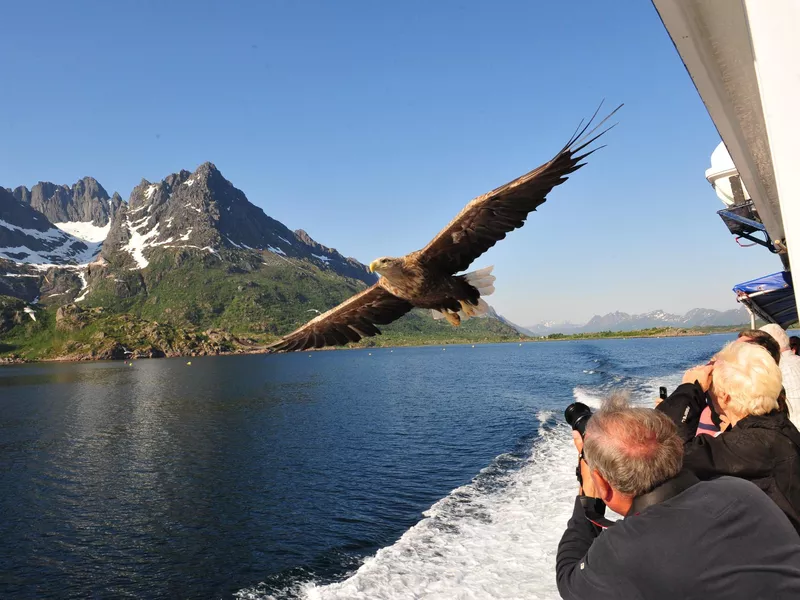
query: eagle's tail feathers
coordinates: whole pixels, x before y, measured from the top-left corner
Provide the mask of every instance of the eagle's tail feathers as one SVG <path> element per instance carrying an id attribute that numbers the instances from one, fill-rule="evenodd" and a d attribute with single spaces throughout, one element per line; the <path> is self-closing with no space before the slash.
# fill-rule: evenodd
<path id="1" fill-rule="evenodd" d="M 466 274 L 464 275 L 466 282 L 478 290 L 481 296 L 487 296 L 494 292 L 494 288 L 493 284 L 496 279 L 492 274 L 493 266 L 489 266 Z"/>

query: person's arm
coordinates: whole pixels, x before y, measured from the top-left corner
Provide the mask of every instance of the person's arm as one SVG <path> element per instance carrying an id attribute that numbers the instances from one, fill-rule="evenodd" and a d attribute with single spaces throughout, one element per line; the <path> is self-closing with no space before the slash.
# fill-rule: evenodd
<path id="1" fill-rule="evenodd" d="M 559 544 L 556 562 L 557 587 L 562 598 L 567 600 L 636 597 L 625 592 L 624 565 L 618 564 L 615 553 L 606 541 L 607 533 L 600 534 L 601 529 L 593 524 L 586 518 L 582 502 L 591 502 L 596 499 L 577 496 L 573 514 Z"/>
<path id="2" fill-rule="evenodd" d="M 716 437 L 702 435 L 692 438 L 684 447 L 684 467 L 696 474 L 698 478 L 706 480 L 718 476 L 727 475 L 750 479 L 765 475 L 771 471 L 772 463 L 769 446 L 756 439 L 751 431 L 743 431 L 735 428 Z"/>
<path id="3" fill-rule="evenodd" d="M 695 438 L 701 414 L 706 406 L 705 392 L 700 384 L 696 381 L 692 383 L 683 383 L 666 399 L 657 406 L 656 410 L 665 413 L 676 425 L 680 436 L 684 443 L 689 442 Z"/>
<path id="4" fill-rule="evenodd" d="M 585 496 L 577 496 L 574 507 L 573 514 L 559 544 L 557 558 L 557 576 L 560 580 L 563 573 L 574 566 L 588 551 L 595 539 L 602 530 L 586 518 L 584 508 L 584 503 L 596 500 Z M 606 506 L 602 505 L 602 511 L 597 511 L 603 516 Z"/>

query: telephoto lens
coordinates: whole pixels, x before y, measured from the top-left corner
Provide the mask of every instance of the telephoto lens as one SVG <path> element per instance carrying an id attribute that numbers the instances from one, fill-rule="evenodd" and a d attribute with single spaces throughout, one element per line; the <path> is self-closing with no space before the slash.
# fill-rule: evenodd
<path id="1" fill-rule="evenodd" d="M 582 438 L 583 436 L 584 438 L 586 426 L 592 414 L 590 407 L 580 402 L 576 402 L 571 404 L 566 408 L 564 413 L 565 419 L 572 429 L 579 432 Z"/>

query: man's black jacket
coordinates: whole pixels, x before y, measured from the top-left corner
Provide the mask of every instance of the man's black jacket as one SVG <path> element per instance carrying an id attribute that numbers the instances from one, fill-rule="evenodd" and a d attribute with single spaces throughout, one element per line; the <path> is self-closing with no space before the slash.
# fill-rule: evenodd
<path id="1" fill-rule="evenodd" d="M 771 498 L 789 518 L 796 530 L 800 533 L 800 433 L 784 413 L 777 411 L 764 415 L 751 415 L 741 420 L 730 430 L 715 437 L 708 435 L 695 436 L 700 414 L 706 405 L 705 394 L 698 383 L 680 385 L 672 395 L 659 405 L 658 409 L 666 414 L 678 425 L 679 433 L 685 443 L 684 468 L 694 472 L 702 481 L 723 475 L 729 475 L 743 478 L 753 482 Z"/>
<path id="2" fill-rule="evenodd" d="M 752 483 L 737 478 L 722 477 L 713 481 L 697 483 L 675 496 L 632 515 L 597 535 L 596 529 L 586 518 L 578 498 L 571 521 L 559 545 L 557 557 L 557 585 L 563 599 L 609 599 L 722 599 L 739 600 L 800 598 L 800 539 L 783 513 Z"/>

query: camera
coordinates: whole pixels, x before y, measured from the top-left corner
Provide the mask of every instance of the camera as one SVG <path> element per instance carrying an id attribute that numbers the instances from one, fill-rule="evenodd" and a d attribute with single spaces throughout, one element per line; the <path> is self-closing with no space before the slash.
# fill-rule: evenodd
<path id="1" fill-rule="evenodd" d="M 571 404 L 566 408 L 564 413 L 565 419 L 572 429 L 579 432 L 582 438 L 583 436 L 584 438 L 586 426 L 592 414 L 590 407 L 580 402 L 576 402 Z"/>

